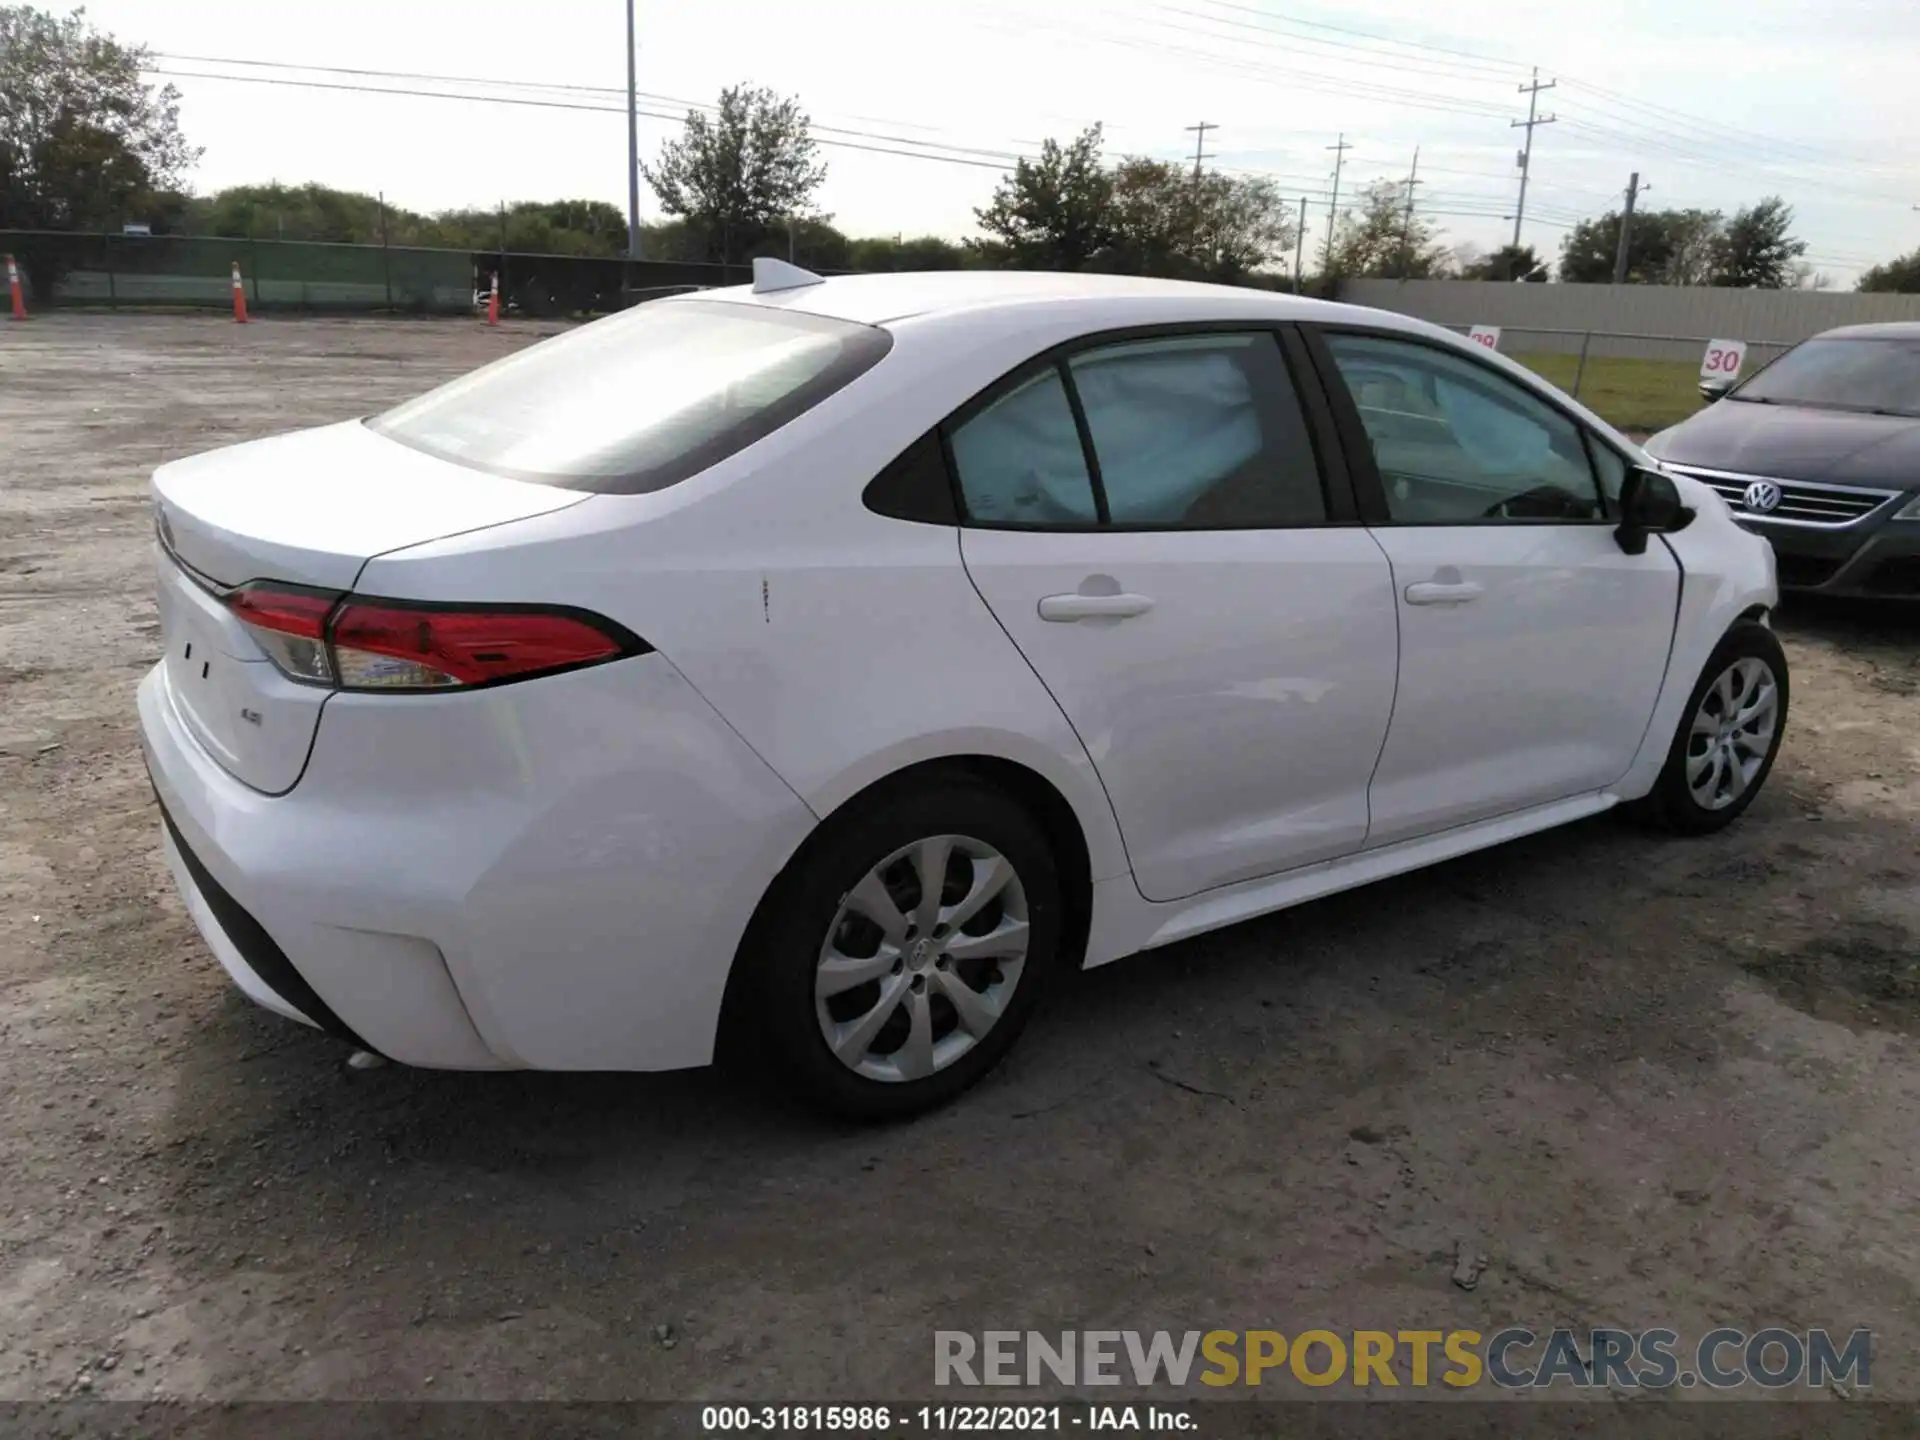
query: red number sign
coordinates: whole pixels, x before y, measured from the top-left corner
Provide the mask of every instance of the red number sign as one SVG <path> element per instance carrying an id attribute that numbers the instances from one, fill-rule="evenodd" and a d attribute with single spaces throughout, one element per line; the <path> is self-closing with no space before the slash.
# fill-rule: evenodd
<path id="1" fill-rule="evenodd" d="M 1714 379 L 1736 379 L 1743 367 L 1747 347 L 1745 341 L 1716 339 L 1710 342 L 1703 357 L 1700 373 L 1703 378 Z"/>

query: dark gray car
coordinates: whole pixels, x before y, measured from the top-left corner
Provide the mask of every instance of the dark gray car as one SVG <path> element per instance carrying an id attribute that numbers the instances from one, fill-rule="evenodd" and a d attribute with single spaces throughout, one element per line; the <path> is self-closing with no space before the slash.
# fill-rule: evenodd
<path id="1" fill-rule="evenodd" d="M 1739 522 L 1773 543 L 1783 588 L 1920 598 L 1920 322 L 1853 326 L 1831 330 L 1797 345 L 1687 421 L 1653 436 L 1645 448 L 1668 468 L 1709 483 L 1727 500 Z"/>

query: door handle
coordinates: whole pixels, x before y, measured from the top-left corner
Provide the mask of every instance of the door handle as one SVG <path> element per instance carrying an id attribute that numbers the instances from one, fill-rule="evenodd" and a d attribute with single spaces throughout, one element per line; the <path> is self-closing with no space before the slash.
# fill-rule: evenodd
<path id="1" fill-rule="evenodd" d="M 1138 616 L 1150 610 L 1155 602 L 1148 596 L 1124 592 L 1104 595 L 1069 593 L 1042 597 L 1038 603 L 1038 614 L 1043 621 L 1066 623 L 1092 619 L 1123 619 Z"/>
<path id="2" fill-rule="evenodd" d="M 1478 598 L 1484 593 L 1481 585 L 1471 582 L 1422 582 L 1408 585 L 1404 593 L 1407 603 L 1414 605 L 1450 605 L 1468 603 Z"/>

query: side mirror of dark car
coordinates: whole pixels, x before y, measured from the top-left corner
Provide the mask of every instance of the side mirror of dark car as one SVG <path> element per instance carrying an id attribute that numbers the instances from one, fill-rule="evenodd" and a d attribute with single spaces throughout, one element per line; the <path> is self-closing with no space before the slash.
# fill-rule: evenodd
<path id="1" fill-rule="evenodd" d="M 1722 377 L 1709 378 L 1699 381 L 1699 392 L 1704 400 L 1710 403 L 1720 400 L 1731 390 L 1736 382 L 1732 378 Z"/>
<path id="2" fill-rule="evenodd" d="M 1616 541 L 1623 552 L 1632 555 L 1644 554 L 1650 534 L 1677 531 L 1693 518 L 1693 513 L 1683 505 L 1677 486 L 1669 476 L 1659 471 L 1637 466 L 1629 470 L 1623 483 L 1620 500 L 1620 523 L 1615 532 Z"/>

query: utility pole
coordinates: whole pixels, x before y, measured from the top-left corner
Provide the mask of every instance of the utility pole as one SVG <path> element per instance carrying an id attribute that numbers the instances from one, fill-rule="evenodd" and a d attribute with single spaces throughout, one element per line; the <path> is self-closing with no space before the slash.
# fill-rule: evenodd
<path id="1" fill-rule="evenodd" d="M 626 20 L 629 180 L 628 259 L 637 260 L 642 256 L 638 211 L 639 201 L 639 171 L 637 121 L 637 59 L 635 6 L 636 0 L 626 0 Z"/>
<path id="2" fill-rule="evenodd" d="M 1296 236 L 1296 249 L 1294 283 L 1294 292 L 1297 296 L 1302 293 L 1303 283 L 1303 271 L 1302 267 L 1305 231 L 1307 226 L 1308 199 L 1305 195 L 1300 198 L 1300 216 Z"/>
<path id="3" fill-rule="evenodd" d="M 1625 196 L 1625 203 L 1620 225 L 1617 250 L 1612 279 L 1613 284 L 1620 285 L 1625 283 L 1628 271 L 1630 235 L 1636 202 L 1641 189 L 1639 172 L 1632 172 Z"/>
<path id="4" fill-rule="evenodd" d="M 1403 273 L 1401 279 L 1412 278 L 1405 272 L 1411 269 L 1410 239 L 1415 200 L 1415 188 L 1420 182 L 1417 177 L 1419 154 L 1420 148 L 1416 147 L 1409 176 L 1406 182 L 1406 201 L 1403 219 L 1400 262 Z"/>
<path id="5" fill-rule="evenodd" d="M 1539 92 L 1557 87 L 1557 81 L 1550 81 L 1543 84 L 1538 80 L 1538 68 L 1534 66 L 1531 84 L 1518 87 L 1519 92 L 1529 94 L 1529 114 L 1527 120 L 1510 122 L 1510 128 L 1524 127 L 1526 131 L 1525 147 L 1520 153 L 1517 160 L 1520 170 L 1520 183 L 1512 245 L 1517 251 L 1521 243 L 1521 232 L 1530 168 L 1531 149 L 1535 127 L 1557 122 L 1557 116 L 1537 117 L 1537 99 Z"/>
<path id="6" fill-rule="evenodd" d="M 1334 231 L 1337 214 L 1340 184 L 1345 152 L 1353 148 L 1345 139 L 1342 131 L 1335 146 L 1323 147 L 1337 154 L 1333 176 L 1323 271 L 1331 268 Z"/>
<path id="7" fill-rule="evenodd" d="M 1202 173 L 1202 163 L 1206 156 L 1204 150 L 1205 135 L 1208 131 L 1220 128 L 1216 123 L 1204 121 L 1185 128 L 1188 133 L 1196 133 L 1196 141 L 1194 161 L 1194 179 L 1197 185 Z"/>

